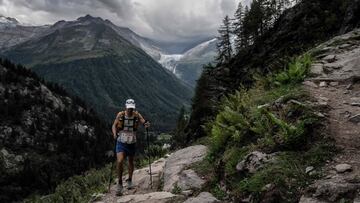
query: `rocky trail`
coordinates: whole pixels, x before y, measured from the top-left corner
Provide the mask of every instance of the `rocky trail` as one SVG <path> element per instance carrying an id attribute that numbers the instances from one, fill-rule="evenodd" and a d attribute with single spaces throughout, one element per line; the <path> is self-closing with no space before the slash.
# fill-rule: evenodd
<path id="1" fill-rule="evenodd" d="M 125 189 L 123 196 L 115 196 L 116 184 L 112 185 L 110 193 L 104 194 L 100 200 L 94 201 L 97 203 L 154 203 L 181 202 L 192 203 L 201 202 L 208 203 L 219 202 L 213 195 L 207 192 L 203 192 L 199 193 L 200 188 L 205 184 L 205 180 L 197 175 L 196 172 L 188 168 L 193 164 L 203 160 L 208 150 L 206 146 L 201 145 L 193 146 L 182 149 L 171 154 L 166 158 L 162 158 L 153 162 L 151 166 L 153 183 L 152 188 L 150 182 L 149 167 L 145 167 L 134 171 L 133 178 L 133 182 L 136 188 L 129 190 Z M 124 183 L 127 176 L 126 175 L 123 180 Z"/>
<path id="2" fill-rule="evenodd" d="M 327 163 L 323 169 L 313 169 L 324 172 L 323 178 L 316 181 L 307 188 L 300 200 L 301 203 L 316 203 L 339 202 L 360 202 L 360 102 L 360 30 L 355 30 L 347 34 L 336 37 L 312 50 L 316 58 L 311 69 L 312 77 L 302 83 L 316 101 L 317 105 L 329 109 L 319 114 L 327 119 L 328 136 L 333 139 L 339 151 L 335 157 Z M 148 167 L 136 170 L 134 176 L 135 190 L 125 190 L 124 196 L 119 197 L 115 196 L 115 185 L 111 186 L 111 191 L 95 203 L 109 202 L 124 203 L 152 202 L 156 203 L 171 202 L 202 203 L 219 202 L 213 195 L 207 192 L 200 192 L 206 181 L 205 177 L 199 177 L 194 170 L 188 168 L 194 163 L 201 161 L 206 155 L 207 149 L 203 144 L 182 149 L 165 158 L 160 159 L 152 163 L 153 186 L 151 189 Z"/>
<path id="3" fill-rule="evenodd" d="M 314 77 L 304 82 L 304 86 L 317 101 L 319 105 L 328 107 L 329 111 L 324 115 L 328 121 L 328 128 L 329 136 L 335 140 L 335 145 L 340 151 L 323 169 L 325 173 L 324 178 L 317 181 L 310 186 L 303 197 L 299 202 L 306 203 L 335 202 L 348 200 L 355 202 L 360 202 L 360 102 L 360 30 L 355 30 L 351 32 L 335 38 L 317 47 L 315 51 L 317 56 L 311 71 Z"/>

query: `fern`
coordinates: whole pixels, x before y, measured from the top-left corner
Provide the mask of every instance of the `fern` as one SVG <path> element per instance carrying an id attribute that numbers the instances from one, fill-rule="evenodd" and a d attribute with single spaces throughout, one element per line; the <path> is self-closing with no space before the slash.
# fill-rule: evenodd
<path id="1" fill-rule="evenodd" d="M 312 61 L 311 55 L 307 53 L 297 58 L 288 65 L 287 69 L 275 75 L 274 80 L 274 84 L 279 86 L 280 85 L 291 84 L 295 84 L 303 81 L 307 76 L 311 67 Z"/>

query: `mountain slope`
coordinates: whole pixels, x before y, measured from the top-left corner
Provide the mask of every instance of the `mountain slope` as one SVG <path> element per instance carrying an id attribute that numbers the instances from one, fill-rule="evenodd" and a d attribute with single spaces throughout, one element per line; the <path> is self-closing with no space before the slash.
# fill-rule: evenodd
<path id="1" fill-rule="evenodd" d="M 88 110 L 79 99 L 73 99 L 62 89 L 52 84 L 46 84 L 30 71 L 20 66 L 16 66 L 7 61 L 0 60 L 0 174 L 0 202 L 9 202 L 21 199 L 33 193 L 44 193 L 51 192 L 59 182 L 73 175 L 78 174 L 93 167 L 101 166 L 105 161 L 105 153 L 109 148 L 111 136 L 107 128 L 92 111 Z"/>
<path id="2" fill-rule="evenodd" d="M 143 37 L 137 34 L 128 28 L 116 26 L 109 21 L 108 22 L 113 29 L 120 35 L 137 47 L 142 49 L 144 51 L 155 60 L 158 61 L 163 53 L 167 53 L 159 47 L 151 40 Z"/>
<path id="3" fill-rule="evenodd" d="M 89 16 L 84 16 L 75 21 L 59 22 L 53 26 L 54 32 L 18 45 L 7 51 L 3 54 L 11 59 L 29 66 L 36 72 L 48 80 L 61 84 L 72 93 L 82 98 L 97 110 L 99 114 L 109 121 L 113 119 L 118 111 L 123 109 L 123 104 L 126 98 L 131 97 L 136 100 L 138 109 L 160 129 L 170 129 L 174 124 L 177 111 L 183 105 L 187 106 L 192 95 L 191 88 L 182 82 L 169 72 L 165 70 L 155 61 L 143 51 L 119 35 L 107 21 Z"/>
<path id="4" fill-rule="evenodd" d="M 285 11 L 275 23 L 273 27 L 255 42 L 254 45 L 239 52 L 229 64 L 218 66 L 210 70 L 204 72 L 196 89 L 196 93 L 192 107 L 193 110 L 188 128 L 189 140 L 206 135 L 199 126 L 203 125 L 205 121 L 213 117 L 217 109 L 217 104 L 223 96 L 234 92 L 241 84 L 248 87 L 252 85 L 254 73 L 261 74 L 272 72 L 282 69 L 289 58 L 296 56 L 313 47 L 316 43 L 324 41 L 337 34 L 346 32 L 359 25 L 359 15 L 360 9 L 358 0 L 344 1 L 337 0 L 329 2 L 322 0 L 313 1 L 305 0 L 295 6 Z"/>

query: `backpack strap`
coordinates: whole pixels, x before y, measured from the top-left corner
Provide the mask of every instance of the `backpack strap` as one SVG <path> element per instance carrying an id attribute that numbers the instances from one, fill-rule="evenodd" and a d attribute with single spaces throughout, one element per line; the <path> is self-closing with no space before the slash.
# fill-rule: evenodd
<path id="1" fill-rule="evenodd" d="M 134 131 L 137 131 L 138 126 L 139 122 L 139 115 L 138 111 L 134 111 L 134 123 L 133 127 Z"/>
<path id="2" fill-rule="evenodd" d="M 118 127 L 118 130 L 123 130 L 124 126 L 125 115 L 125 111 L 121 111 L 120 113 L 119 111 L 117 118 L 119 121 L 119 123 L 117 127 Z"/>

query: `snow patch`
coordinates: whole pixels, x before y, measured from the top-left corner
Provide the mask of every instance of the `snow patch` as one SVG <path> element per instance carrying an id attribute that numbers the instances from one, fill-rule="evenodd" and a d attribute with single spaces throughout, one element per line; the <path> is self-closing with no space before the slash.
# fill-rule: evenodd
<path id="1" fill-rule="evenodd" d="M 170 71 L 174 74 L 176 75 L 176 70 L 177 62 L 181 60 L 184 55 L 182 54 L 173 54 L 169 55 L 165 54 L 161 54 L 160 60 L 158 62 L 164 67 Z"/>
<path id="2" fill-rule="evenodd" d="M 211 44 L 216 42 L 217 40 L 217 38 L 213 38 L 215 39 L 212 39 L 208 41 L 202 43 L 187 51 L 184 55 L 184 57 L 189 57 L 195 55 L 196 55 L 204 50 L 206 50 L 210 45 L 211 47 Z"/>

